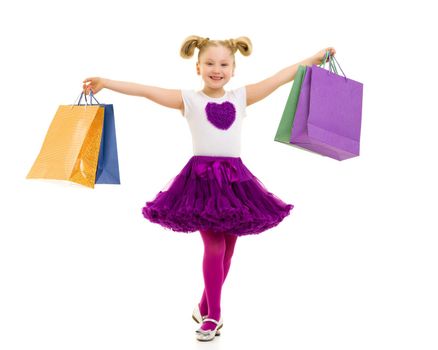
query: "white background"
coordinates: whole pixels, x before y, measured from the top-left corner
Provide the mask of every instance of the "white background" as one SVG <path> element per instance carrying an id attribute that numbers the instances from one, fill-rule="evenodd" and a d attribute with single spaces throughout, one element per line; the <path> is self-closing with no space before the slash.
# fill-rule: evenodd
<path id="1" fill-rule="evenodd" d="M 437 147 L 436 70 L 437 50 L 434 12 L 427 1 L 370 3 L 349 1 L 309 2 L 163 1 L 154 2 L 64 1 L 13 1 L 0 4 L 1 56 L 1 95 L 0 349 L 190 349 L 205 346 L 216 349 L 438 349 L 437 222 L 436 151 Z M 202 88 L 201 80 L 195 73 L 195 58 L 184 60 L 179 56 L 180 45 L 189 34 L 224 39 L 247 35 L 253 42 L 253 55 L 246 57 L 236 54 L 237 71 L 227 89 L 259 81 L 329 46 L 335 47 L 338 60 L 347 77 L 364 83 L 361 156 L 340 162 L 273 141 L 292 82 L 281 87 L 266 99 L 248 108 L 243 133 L 241 157 L 247 167 L 275 194 L 296 207 L 280 225 L 260 235 L 239 237 L 230 271 L 222 292 L 223 335 L 207 345 L 196 341 L 191 313 L 203 292 L 202 266 L 203 246 L 199 233 L 172 233 L 144 219 L 140 211 L 184 166 L 192 154 L 191 136 L 186 121 L 178 112 L 140 98 L 104 90 L 97 95 L 100 102 L 114 104 L 122 185 L 99 185 L 93 190 L 69 182 L 25 179 L 39 151 L 48 128 L 59 105 L 73 103 L 88 75 L 172 88 Z"/>

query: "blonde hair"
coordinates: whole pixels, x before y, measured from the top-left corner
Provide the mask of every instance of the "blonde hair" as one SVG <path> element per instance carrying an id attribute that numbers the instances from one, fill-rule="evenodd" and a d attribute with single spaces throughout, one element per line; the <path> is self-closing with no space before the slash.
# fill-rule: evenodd
<path id="1" fill-rule="evenodd" d="M 198 57 L 198 61 L 201 54 L 204 50 L 211 46 L 224 46 L 230 50 L 234 59 L 234 55 L 238 49 L 242 55 L 247 56 L 251 55 L 252 49 L 252 45 L 251 40 L 247 37 L 243 36 L 236 39 L 218 40 L 211 40 L 207 37 L 205 38 L 198 36 L 193 35 L 186 38 L 183 43 L 181 47 L 180 52 L 181 57 L 186 58 L 191 58 L 194 54 L 195 48 L 199 49 Z"/>

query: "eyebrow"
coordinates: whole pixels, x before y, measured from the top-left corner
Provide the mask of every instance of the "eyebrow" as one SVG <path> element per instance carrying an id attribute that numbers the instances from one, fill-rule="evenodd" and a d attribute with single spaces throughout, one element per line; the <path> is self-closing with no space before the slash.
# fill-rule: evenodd
<path id="1" fill-rule="evenodd" d="M 229 62 L 230 59 L 224 59 L 222 60 L 220 61 L 222 62 Z M 214 63 L 214 60 L 209 58 L 207 58 L 206 61 L 213 61 Z"/>

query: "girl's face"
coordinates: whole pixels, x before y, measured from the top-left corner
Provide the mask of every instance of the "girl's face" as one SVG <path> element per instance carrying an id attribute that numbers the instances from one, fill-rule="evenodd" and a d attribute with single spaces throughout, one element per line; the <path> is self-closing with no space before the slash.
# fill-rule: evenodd
<path id="1" fill-rule="evenodd" d="M 213 90 L 220 89 L 229 81 L 234 74 L 234 59 L 230 49 L 220 45 L 218 46 L 212 46 L 206 49 L 200 56 L 199 61 L 196 65 L 197 70 L 197 74 L 202 76 L 203 81 L 205 82 L 205 86 Z"/>

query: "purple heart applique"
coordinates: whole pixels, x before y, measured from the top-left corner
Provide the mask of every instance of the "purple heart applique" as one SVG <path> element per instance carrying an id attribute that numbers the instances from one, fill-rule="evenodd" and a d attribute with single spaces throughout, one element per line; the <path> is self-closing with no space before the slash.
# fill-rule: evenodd
<path id="1" fill-rule="evenodd" d="M 228 129 L 232 125 L 235 120 L 236 114 L 236 110 L 234 104 L 230 102 L 226 101 L 220 104 L 212 102 L 208 102 L 205 108 L 206 113 L 208 121 L 218 128 L 224 130 Z"/>

